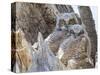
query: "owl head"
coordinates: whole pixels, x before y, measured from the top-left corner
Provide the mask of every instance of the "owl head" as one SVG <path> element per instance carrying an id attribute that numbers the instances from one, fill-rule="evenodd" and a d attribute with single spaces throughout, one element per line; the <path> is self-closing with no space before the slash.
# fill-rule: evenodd
<path id="1" fill-rule="evenodd" d="M 76 24 L 74 25 L 72 25 L 68 26 L 68 29 L 69 33 L 75 37 L 80 36 L 82 34 L 84 34 L 84 27 L 82 25 Z"/>

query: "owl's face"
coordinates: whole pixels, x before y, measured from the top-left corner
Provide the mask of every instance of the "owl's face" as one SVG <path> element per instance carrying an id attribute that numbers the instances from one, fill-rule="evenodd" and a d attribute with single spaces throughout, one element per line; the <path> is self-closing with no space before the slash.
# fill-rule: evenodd
<path id="1" fill-rule="evenodd" d="M 80 36 L 82 34 L 84 34 L 84 30 L 82 26 L 78 24 L 74 24 L 76 25 L 69 26 L 68 29 L 69 33 L 75 37 Z"/>
<path id="2" fill-rule="evenodd" d="M 61 13 L 58 15 L 57 16 L 57 21 L 56 25 L 64 26 L 68 25 L 79 24 L 78 19 L 79 18 L 77 14 L 72 12 L 73 13 Z"/>

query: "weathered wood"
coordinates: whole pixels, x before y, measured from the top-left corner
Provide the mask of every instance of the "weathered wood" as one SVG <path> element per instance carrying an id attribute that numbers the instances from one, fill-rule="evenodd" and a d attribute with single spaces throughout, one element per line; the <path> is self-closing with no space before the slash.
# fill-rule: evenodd
<path id="1" fill-rule="evenodd" d="M 64 70 L 65 69 L 65 66 L 60 61 L 58 58 L 56 58 L 56 56 L 53 54 L 53 52 L 49 49 L 47 42 L 46 42 L 43 40 L 43 37 L 41 33 L 39 33 L 39 35 L 38 35 L 38 45 L 39 45 L 39 48 L 38 48 L 38 58 L 37 58 L 38 60 L 37 64 L 38 64 L 38 69 L 39 69 L 39 71 L 56 71 L 56 70 Z M 40 63 L 38 64 L 38 63 Z M 40 65 L 39 65 L 40 64 Z"/>
<path id="2" fill-rule="evenodd" d="M 12 61 L 12 66 L 13 64 L 12 69 L 12 71 L 16 72 L 20 71 L 18 72 L 27 72 L 30 68 L 32 64 L 32 52 L 33 50 L 29 43 L 27 42 L 24 34 L 21 29 L 17 29 L 19 30 L 15 32 L 12 32 L 15 37 L 12 37 L 12 39 L 16 38 L 16 39 L 12 41 L 16 41 L 15 42 L 14 46 L 12 46 L 12 51 L 11 49 L 12 55 L 12 59 L 11 57 Z"/>
<path id="3" fill-rule="evenodd" d="M 73 8 L 69 5 L 56 5 L 57 8 L 60 13 L 69 13 L 74 12 Z"/>
<path id="4" fill-rule="evenodd" d="M 97 34 L 95 28 L 95 24 L 92 14 L 91 9 L 87 6 L 80 6 L 79 8 L 79 12 L 83 23 L 86 27 L 86 31 L 87 31 L 90 38 L 92 50 L 91 51 L 91 57 L 92 57 L 94 61 L 94 66 L 95 64 L 96 60 L 95 62 L 96 58 L 95 60 L 97 49 Z M 85 13 L 85 14 L 84 15 L 84 13 Z"/>
<path id="5" fill-rule="evenodd" d="M 12 7 L 12 9 L 16 8 L 15 12 L 17 13 L 13 14 L 12 12 L 12 17 L 13 17 L 12 22 L 13 26 L 15 26 L 15 30 L 18 30 L 18 28 L 21 28 L 25 34 L 26 36 L 27 41 L 31 43 L 32 45 L 35 41 L 36 43 L 38 32 L 39 31 L 43 33 L 44 37 L 46 37 L 48 32 L 49 32 L 48 29 L 48 25 L 47 27 L 46 23 L 39 10 L 37 7 L 38 4 L 26 3 L 17 3 L 19 2 L 15 3 L 15 7 Z M 12 10 L 13 13 L 14 10 Z M 12 28 L 13 30 L 13 27 Z"/>

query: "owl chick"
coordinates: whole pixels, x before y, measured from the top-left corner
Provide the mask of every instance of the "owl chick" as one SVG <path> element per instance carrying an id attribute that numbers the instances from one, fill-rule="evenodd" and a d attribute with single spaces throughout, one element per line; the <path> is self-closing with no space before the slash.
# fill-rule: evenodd
<path id="1" fill-rule="evenodd" d="M 90 62 L 88 63 L 92 64 L 92 60 L 89 59 L 91 59 L 90 55 L 91 51 L 91 47 L 89 38 L 87 34 L 86 35 L 84 29 L 81 25 L 75 24 L 77 25 L 73 25 L 68 28 L 69 34 L 70 34 L 68 38 L 63 41 L 63 44 L 62 42 L 59 48 L 59 52 L 58 50 L 57 56 L 67 67 L 68 65 L 68 61 L 72 59 L 76 59 L 77 61 L 81 61 L 86 59 L 87 57 L 89 60 L 85 62 Z M 80 64 L 82 64 L 81 62 Z"/>

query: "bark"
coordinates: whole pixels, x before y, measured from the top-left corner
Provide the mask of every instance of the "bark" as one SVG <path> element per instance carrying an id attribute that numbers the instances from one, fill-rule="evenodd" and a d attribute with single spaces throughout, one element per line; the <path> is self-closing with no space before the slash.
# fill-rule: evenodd
<path id="1" fill-rule="evenodd" d="M 51 8 L 52 4 L 38 4 L 38 7 L 37 7 L 39 10 L 47 26 L 47 31 L 48 31 L 47 35 L 51 33 L 53 31 L 56 24 L 56 14 L 55 16 L 52 6 Z"/>
<path id="2" fill-rule="evenodd" d="M 92 13 L 89 7 L 87 6 L 80 6 L 79 9 L 79 11 L 82 21 L 86 27 L 86 31 L 87 31 L 90 38 L 91 44 L 92 49 L 91 47 L 92 51 L 91 49 L 91 57 L 93 58 L 94 66 L 96 61 L 95 62 L 96 59 L 95 58 L 97 50 L 97 36 L 95 28 L 95 23 L 93 18 Z"/>
<path id="3" fill-rule="evenodd" d="M 39 31 L 42 33 L 44 38 L 45 38 L 53 31 L 56 24 L 56 11 L 59 12 L 60 12 L 61 9 L 62 12 L 66 12 L 64 11 L 69 12 L 74 10 L 70 7 L 72 6 L 60 5 L 62 6 L 58 5 L 59 6 L 57 9 L 55 5 L 49 4 L 40 4 L 36 3 L 38 4 L 28 3 L 22 3 L 16 2 L 18 3 L 14 3 L 12 6 L 12 15 L 11 13 L 12 17 L 12 30 L 16 30 L 15 31 L 19 29 L 20 27 L 24 33 L 25 33 L 27 41 L 32 44 L 37 41 L 37 35 Z M 55 7 L 52 7 L 53 6 Z"/>
<path id="4" fill-rule="evenodd" d="M 17 13 L 15 14 L 12 13 L 12 17 L 15 19 L 13 21 L 12 19 L 12 24 L 16 24 L 14 25 L 12 25 L 12 29 L 19 30 L 17 29 L 21 28 L 25 34 L 27 41 L 31 43 L 32 44 L 37 41 L 37 39 L 38 31 L 43 32 L 41 33 L 45 36 L 44 37 L 48 36 L 43 34 L 49 33 L 48 32 L 47 28 L 48 29 L 46 24 L 39 10 L 38 9 L 37 7 L 36 9 L 36 4 L 26 3 L 14 3 L 16 4 L 14 8 L 17 8 L 14 10 L 11 11 L 13 12 L 14 11 Z M 15 17 L 13 17 L 14 15 Z M 13 10 L 13 7 L 12 8 Z"/>
<path id="5" fill-rule="evenodd" d="M 60 13 L 67 13 L 74 12 L 73 8 L 69 5 L 56 5 L 57 8 Z"/>

